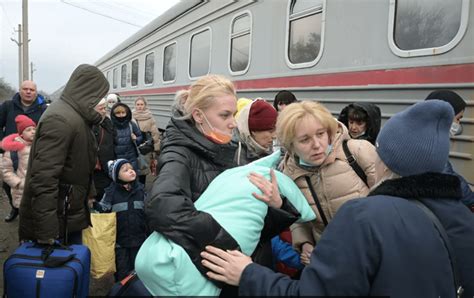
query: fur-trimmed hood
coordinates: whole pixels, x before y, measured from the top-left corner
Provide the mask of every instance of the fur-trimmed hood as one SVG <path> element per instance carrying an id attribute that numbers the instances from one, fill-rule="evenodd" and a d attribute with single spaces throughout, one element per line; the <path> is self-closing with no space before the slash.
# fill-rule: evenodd
<path id="1" fill-rule="evenodd" d="M 27 143 L 19 134 L 15 133 L 10 135 L 6 137 L 2 140 L 2 147 L 4 151 L 20 151 L 24 149 L 27 144 Z"/>
<path id="2" fill-rule="evenodd" d="M 368 196 L 383 195 L 387 195 L 399 197 L 407 199 L 424 199 L 428 198 L 433 199 L 460 199 L 462 196 L 460 181 L 456 176 L 438 173 L 426 173 L 418 175 L 408 176 L 396 179 L 387 180 L 383 182 L 376 188 L 370 192 Z"/>

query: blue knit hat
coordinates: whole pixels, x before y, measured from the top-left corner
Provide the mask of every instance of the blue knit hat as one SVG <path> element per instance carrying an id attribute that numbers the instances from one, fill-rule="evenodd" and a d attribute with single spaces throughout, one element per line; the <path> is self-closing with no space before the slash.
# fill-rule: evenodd
<path id="1" fill-rule="evenodd" d="M 127 163 L 131 163 L 126 159 L 118 159 L 114 160 L 108 161 L 107 166 L 108 164 L 108 173 L 110 178 L 115 182 L 120 182 L 118 177 L 119 175 L 120 168 L 125 164 Z"/>
<path id="2" fill-rule="evenodd" d="M 449 103 L 439 100 L 430 100 L 415 104 L 403 111 L 396 114 L 387 121 L 378 135 L 376 142 L 376 150 L 380 157 L 389 169 L 401 176 L 407 176 L 420 174 L 428 172 L 442 172 L 448 160 L 449 152 L 449 131 L 454 115 L 453 109 Z"/>

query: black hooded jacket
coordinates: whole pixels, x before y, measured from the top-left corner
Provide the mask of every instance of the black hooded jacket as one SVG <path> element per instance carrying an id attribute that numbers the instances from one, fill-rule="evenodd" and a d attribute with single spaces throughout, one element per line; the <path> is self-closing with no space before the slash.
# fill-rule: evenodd
<path id="1" fill-rule="evenodd" d="M 366 102 L 357 102 L 347 105 L 349 106 L 344 107 L 339 116 L 338 121 L 342 122 L 348 128 L 349 117 L 348 116 L 349 108 L 354 107 L 363 109 L 367 113 L 368 117 L 367 128 L 365 133 L 355 139 L 363 139 L 368 141 L 374 144 L 381 127 L 381 112 L 379 107 L 374 104 Z"/>

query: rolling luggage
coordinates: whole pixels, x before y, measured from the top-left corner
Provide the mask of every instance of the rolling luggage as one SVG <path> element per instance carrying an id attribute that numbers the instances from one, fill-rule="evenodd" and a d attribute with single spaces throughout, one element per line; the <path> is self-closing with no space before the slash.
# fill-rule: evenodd
<path id="1" fill-rule="evenodd" d="M 89 289 L 90 263 L 90 250 L 85 246 L 81 245 L 59 246 L 61 245 L 49 246 L 45 246 L 30 242 L 26 242 L 19 246 L 14 252 L 5 262 L 3 267 L 4 281 L 4 297 L 12 298 L 17 297 L 45 297 L 49 298 L 60 297 L 87 297 Z"/>

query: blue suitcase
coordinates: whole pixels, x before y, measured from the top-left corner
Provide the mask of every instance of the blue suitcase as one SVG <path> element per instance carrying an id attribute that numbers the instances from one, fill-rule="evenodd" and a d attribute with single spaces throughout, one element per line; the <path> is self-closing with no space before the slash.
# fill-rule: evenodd
<path id="1" fill-rule="evenodd" d="M 85 246 L 81 245 L 59 246 L 40 246 L 31 242 L 26 242 L 19 246 L 14 252 L 5 262 L 3 267 L 4 281 L 4 289 L 6 296 L 10 298 L 19 297 L 45 297 L 49 298 L 62 297 L 87 297 L 89 289 L 90 263 L 90 250 Z"/>

